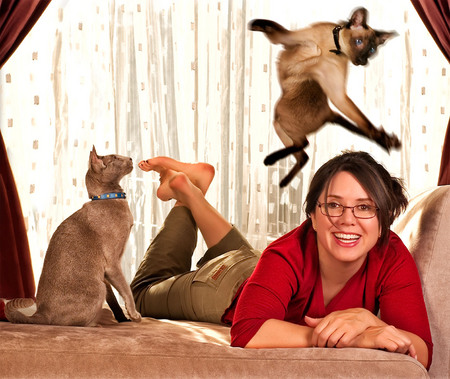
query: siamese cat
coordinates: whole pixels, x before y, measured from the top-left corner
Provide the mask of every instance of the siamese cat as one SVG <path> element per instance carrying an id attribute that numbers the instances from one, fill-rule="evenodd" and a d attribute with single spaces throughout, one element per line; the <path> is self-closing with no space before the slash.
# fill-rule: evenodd
<path id="1" fill-rule="evenodd" d="M 269 166 L 293 153 L 297 163 L 280 183 L 281 188 L 286 186 L 307 162 L 308 156 L 304 150 L 308 144 L 307 135 L 317 131 L 327 122 L 339 124 L 350 131 L 369 138 L 387 151 L 400 147 L 400 140 L 394 135 L 389 135 L 381 128 L 376 128 L 358 108 L 348 96 L 346 92 L 346 82 L 349 61 L 356 65 L 366 65 L 376 54 L 378 48 L 397 33 L 375 30 L 367 25 L 368 13 L 366 9 L 358 8 L 352 14 L 349 21 L 338 24 L 325 22 L 317 23 L 303 29 L 291 31 L 270 20 L 256 19 L 249 23 L 249 30 L 263 32 L 273 44 L 282 44 L 284 48 L 280 54 L 277 66 L 279 82 L 283 93 L 275 106 L 274 127 L 285 148 L 270 154 L 265 158 L 264 163 Z M 343 115 L 333 111 L 328 104 L 329 99 Z"/>

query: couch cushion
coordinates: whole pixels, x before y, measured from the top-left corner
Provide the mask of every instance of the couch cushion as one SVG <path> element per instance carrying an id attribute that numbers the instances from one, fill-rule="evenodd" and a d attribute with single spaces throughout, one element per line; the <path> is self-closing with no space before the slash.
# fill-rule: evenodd
<path id="1" fill-rule="evenodd" d="M 411 252 L 416 262 L 423 285 L 425 302 L 427 307 L 434 347 L 433 360 L 429 373 L 431 377 L 441 378 L 448 377 L 450 370 L 450 326 L 449 322 L 450 304 L 448 297 L 448 290 L 450 286 L 450 186 L 441 186 L 425 192 L 411 199 L 407 212 L 397 222 L 394 227 L 394 231 L 397 232 Z"/>
<path id="2" fill-rule="evenodd" d="M 17 325 L 0 321 L 0 365 L 2 378 L 215 378 L 231 377 L 280 378 L 300 377 L 317 378 L 362 377 L 370 373 L 371 378 L 428 378 L 426 370 L 414 359 L 405 355 L 369 349 L 329 349 L 313 348 L 291 349 L 251 349 L 233 348 L 229 346 L 229 328 L 221 325 L 194 322 L 161 320 L 145 318 L 141 323 L 123 323 L 90 328 L 37 325 Z"/>

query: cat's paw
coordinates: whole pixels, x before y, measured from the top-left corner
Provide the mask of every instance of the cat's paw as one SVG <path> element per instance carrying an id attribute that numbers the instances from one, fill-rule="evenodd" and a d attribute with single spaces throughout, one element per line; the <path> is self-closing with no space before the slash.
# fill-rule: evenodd
<path id="1" fill-rule="evenodd" d="M 392 149 L 399 149 L 401 146 L 401 142 L 395 134 L 389 134 L 385 132 L 383 128 L 380 128 L 378 135 L 375 137 L 375 141 L 388 152 Z"/>
<path id="2" fill-rule="evenodd" d="M 141 322 L 142 318 L 140 313 L 134 310 L 135 311 L 129 312 L 128 313 L 128 314 L 130 318 L 133 322 Z"/>

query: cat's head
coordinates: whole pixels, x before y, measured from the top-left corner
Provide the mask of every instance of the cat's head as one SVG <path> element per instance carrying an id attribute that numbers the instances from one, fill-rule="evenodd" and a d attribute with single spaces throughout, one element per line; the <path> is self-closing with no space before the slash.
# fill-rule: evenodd
<path id="1" fill-rule="evenodd" d="M 89 193 L 93 192 L 112 191 L 115 187 L 119 186 L 119 181 L 133 170 L 133 165 L 132 158 L 114 154 L 102 156 L 98 155 L 94 145 L 89 157 L 89 167 L 86 176 L 86 185 Z"/>
<path id="2" fill-rule="evenodd" d="M 354 11 L 349 20 L 343 27 L 341 33 L 342 50 L 348 57 L 354 65 L 367 65 L 369 58 L 375 57 L 378 48 L 390 39 L 398 35 L 395 31 L 385 31 L 373 29 L 367 25 L 368 17 L 368 11 L 364 8 L 359 8 Z"/>

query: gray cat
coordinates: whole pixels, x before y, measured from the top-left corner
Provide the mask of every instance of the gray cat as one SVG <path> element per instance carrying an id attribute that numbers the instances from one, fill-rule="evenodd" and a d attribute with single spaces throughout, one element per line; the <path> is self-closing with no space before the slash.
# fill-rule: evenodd
<path id="1" fill-rule="evenodd" d="M 86 185 L 90 201 L 60 224 L 51 238 L 45 258 L 36 296 L 36 312 L 31 316 L 24 315 L 19 309 L 33 305 L 33 299 L 14 299 L 6 304 L 5 312 L 8 320 L 17 323 L 49 324 L 56 325 L 94 326 L 98 323 L 105 297 L 118 321 L 127 320 L 115 297 L 111 287 L 112 284 L 124 299 L 127 312 L 132 321 L 140 322 L 141 316 L 136 310 L 131 291 L 121 270 L 120 261 L 134 221 L 119 181 L 133 170 L 132 158 L 116 155 L 98 156 L 94 146 L 90 153 L 89 166 L 86 176 Z"/>

